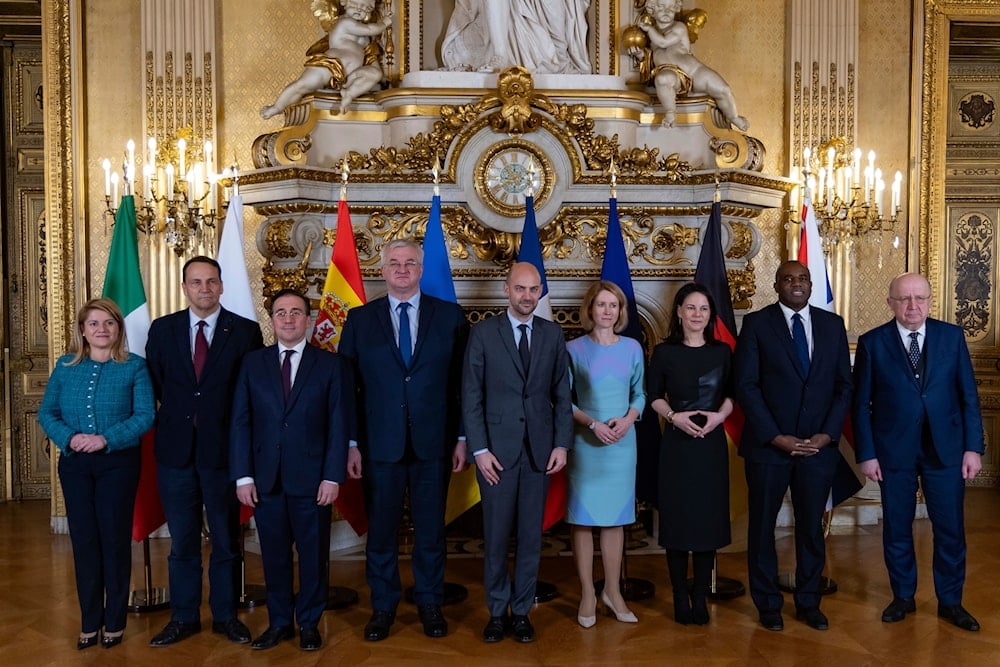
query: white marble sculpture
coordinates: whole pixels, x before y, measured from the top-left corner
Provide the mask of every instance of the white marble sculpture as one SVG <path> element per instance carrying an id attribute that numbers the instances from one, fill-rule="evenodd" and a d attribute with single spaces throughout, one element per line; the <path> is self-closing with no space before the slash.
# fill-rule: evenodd
<path id="1" fill-rule="evenodd" d="M 318 53 L 312 53 L 307 57 L 304 70 L 298 79 L 287 85 L 272 104 L 263 107 L 260 112 L 262 118 L 267 119 L 277 115 L 306 95 L 325 88 L 339 89 L 341 96 L 340 112 L 345 113 L 354 99 L 376 88 L 383 78 L 383 71 L 378 57 L 371 51 L 372 40 L 392 25 L 391 3 L 383 3 L 383 15 L 380 20 L 372 21 L 372 15 L 377 0 L 344 0 L 344 15 L 334 17 L 326 39 L 327 49 Z"/>
<path id="2" fill-rule="evenodd" d="M 676 119 L 676 99 L 678 95 L 701 94 L 714 98 L 718 108 L 731 125 L 743 131 L 748 130 L 748 120 L 737 113 L 735 100 L 731 88 L 720 74 L 703 63 L 691 53 L 691 44 L 687 25 L 676 18 L 683 5 L 682 0 L 648 0 L 646 4 L 646 15 L 639 18 L 638 27 L 645 32 L 651 48 L 653 65 L 652 76 L 657 95 L 665 111 L 663 126 L 672 127 Z M 641 56 L 641 49 L 630 47 L 630 55 Z"/>
<path id="3" fill-rule="evenodd" d="M 586 40 L 588 27 L 586 13 L 591 0 L 457 0 L 441 48 L 444 68 L 453 71 L 499 71 L 518 64 L 536 73 L 592 74 Z"/>

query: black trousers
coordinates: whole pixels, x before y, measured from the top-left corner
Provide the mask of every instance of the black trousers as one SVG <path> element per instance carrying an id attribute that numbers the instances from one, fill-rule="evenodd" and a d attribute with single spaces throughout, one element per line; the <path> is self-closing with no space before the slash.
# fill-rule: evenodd
<path id="1" fill-rule="evenodd" d="M 72 454 L 59 457 L 58 471 L 65 500 L 71 541 L 73 548 L 76 584 L 82 619 L 82 633 L 92 633 L 103 627 L 107 632 L 117 632 L 125 629 L 131 576 L 131 531 L 135 498 L 139 479 L 141 448 L 136 447 L 109 453 Z"/>

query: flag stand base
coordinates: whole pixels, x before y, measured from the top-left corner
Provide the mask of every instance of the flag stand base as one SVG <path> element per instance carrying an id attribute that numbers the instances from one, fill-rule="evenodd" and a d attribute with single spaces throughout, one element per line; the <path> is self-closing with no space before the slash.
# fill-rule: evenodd
<path id="1" fill-rule="evenodd" d="M 459 603 L 467 599 L 468 595 L 468 589 L 462 585 L 452 582 L 445 581 L 443 585 L 444 589 L 444 605 L 450 605 Z M 414 604 L 414 587 L 410 587 L 405 590 L 404 595 L 406 602 Z"/>
<path id="2" fill-rule="evenodd" d="M 359 595 L 357 591 L 351 588 L 338 586 L 330 586 L 328 590 L 328 594 L 326 610 L 336 610 L 343 609 L 357 603 L 359 599 Z"/>
<path id="3" fill-rule="evenodd" d="M 165 588 L 153 588 L 152 583 L 152 577 L 149 540 L 147 536 L 143 541 L 144 571 L 144 580 L 145 588 L 131 591 L 128 602 L 128 610 L 133 613 L 144 613 L 158 611 L 169 608 L 169 591 Z"/>
<path id="4" fill-rule="evenodd" d="M 784 573 L 779 575 L 778 580 L 778 586 L 781 591 L 791 593 L 795 593 L 795 578 L 794 573 Z M 828 595 L 838 592 L 838 586 L 835 580 L 825 576 L 821 576 L 820 581 L 819 591 L 821 595 Z"/>

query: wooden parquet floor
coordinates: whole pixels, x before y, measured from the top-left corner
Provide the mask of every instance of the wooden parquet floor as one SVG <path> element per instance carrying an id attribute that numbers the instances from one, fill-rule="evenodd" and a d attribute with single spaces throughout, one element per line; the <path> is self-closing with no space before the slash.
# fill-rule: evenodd
<path id="1" fill-rule="evenodd" d="M 523 646 L 509 640 L 489 646 L 479 636 L 487 617 L 481 582 L 481 559 L 452 557 L 448 563 L 448 579 L 468 586 L 469 599 L 444 609 L 452 631 L 444 640 L 424 638 L 413 606 L 403 603 L 389 640 L 374 644 L 363 641 L 361 631 L 370 613 L 360 560 L 334 561 L 334 583 L 359 589 L 362 602 L 345 610 L 327 612 L 320 627 L 326 644 L 318 653 L 301 653 L 295 640 L 263 653 L 233 645 L 208 630 L 211 617 L 206 605 L 202 610 L 204 632 L 170 648 L 152 649 L 147 642 L 169 620 L 169 611 L 130 616 L 124 643 L 108 651 L 98 646 L 79 653 L 74 648 L 80 620 L 73 584 L 71 548 L 68 537 L 49 534 L 47 502 L 0 503 L 0 665 L 394 665 L 399 664 L 482 665 L 811 665 L 1000 665 L 1000 489 L 970 489 L 967 498 L 967 531 L 970 558 L 964 604 L 984 626 L 980 633 L 966 633 L 938 619 L 930 572 L 931 532 L 927 521 L 917 522 L 916 533 L 920 572 L 917 613 L 896 624 L 881 624 L 880 614 L 890 597 L 881 551 L 881 527 L 875 526 L 837 531 L 828 538 L 828 574 L 838 582 L 840 591 L 823 599 L 832 629 L 820 633 L 795 620 L 790 596 L 786 596 L 785 631 L 776 633 L 761 629 L 749 595 L 711 604 L 712 622 L 704 627 L 676 625 L 672 620 L 669 585 L 662 556 L 630 557 L 630 575 L 653 580 L 658 591 L 654 599 L 630 603 L 641 622 L 632 626 L 601 615 L 596 626 L 586 631 L 575 623 L 578 586 L 570 557 L 543 557 L 541 577 L 558 585 L 562 595 L 531 612 L 539 640 Z M 720 573 L 746 581 L 745 553 L 720 554 Z M 167 540 L 156 540 L 152 558 L 158 565 L 154 584 L 165 584 Z M 239 613 L 255 635 L 267 626 L 266 608 Z M 784 536 L 778 542 L 783 569 L 791 568 L 794 556 L 791 537 Z M 262 581 L 259 556 L 248 556 L 250 581 Z M 136 545 L 133 583 L 141 581 L 141 549 Z M 404 561 L 404 585 L 413 581 Z"/>

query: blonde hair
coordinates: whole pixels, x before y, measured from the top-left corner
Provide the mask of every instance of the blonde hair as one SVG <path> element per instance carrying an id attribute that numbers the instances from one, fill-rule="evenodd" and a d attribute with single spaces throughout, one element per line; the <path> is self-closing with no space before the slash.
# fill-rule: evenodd
<path id="1" fill-rule="evenodd" d="M 104 297 L 88 300 L 77 313 L 76 325 L 73 329 L 68 353 L 74 356 L 66 365 L 75 365 L 90 355 L 90 345 L 83 335 L 84 326 L 90 311 L 97 310 L 110 315 L 115 321 L 118 327 L 119 335 L 111 350 L 111 358 L 116 361 L 121 362 L 127 361 L 129 357 L 123 316 L 121 310 L 113 300 Z"/>
<path id="2" fill-rule="evenodd" d="M 619 306 L 618 318 L 613 328 L 614 333 L 621 333 L 628 325 L 628 310 L 626 298 L 623 292 L 615 283 L 603 280 L 592 283 L 584 295 L 580 310 L 580 319 L 582 328 L 588 333 L 594 329 L 595 325 L 592 315 L 592 309 L 597 296 L 602 291 L 607 291 L 615 295 Z"/>

